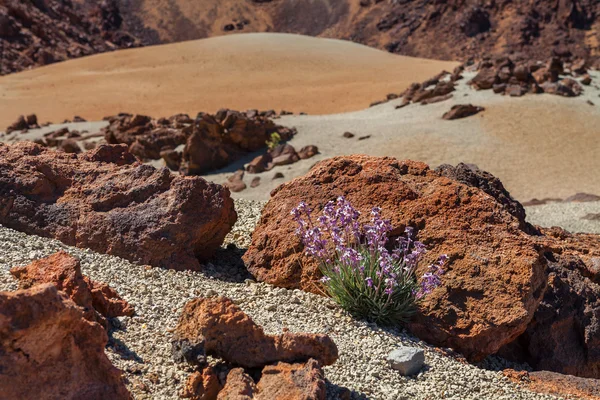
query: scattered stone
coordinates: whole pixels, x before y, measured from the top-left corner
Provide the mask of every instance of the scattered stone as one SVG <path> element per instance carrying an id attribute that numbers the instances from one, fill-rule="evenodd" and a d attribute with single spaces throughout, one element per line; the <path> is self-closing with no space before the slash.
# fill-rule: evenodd
<path id="1" fill-rule="evenodd" d="M 180 177 L 172 175 L 166 168 L 160 170 L 138 163 L 124 145 L 105 145 L 80 155 L 54 152 L 33 143 L 21 142 L 13 145 L 0 144 L 0 224 L 30 234 L 59 239 L 66 244 L 120 256 L 135 262 L 160 267 L 182 269 L 200 269 L 199 259 L 211 258 L 237 219 L 228 190 L 198 177 Z"/>
<path id="2" fill-rule="evenodd" d="M 278 172 L 274 174 L 272 179 L 274 180 L 277 179 L 282 179 L 284 178 L 284 174 L 280 172 Z"/>
<path id="3" fill-rule="evenodd" d="M 73 122 L 78 123 L 82 123 L 87 122 L 87 120 L 79 116 L 74 116 L 73 121 Z"/>
<path id="4" fill-rule="evenodd" d="M 591 76 L 588 74 L 584 74 L 580 81 L 583 85 L 589 86 L 592 82 Z"/>
<path id="5" fill-rule="evenodd" d="M 248 368 L 260 367 L 281 361 L 293 363 L 298 362 L 306 362 L 312 357 L 324 365 L 331 365 L 338 359 L 338 349 L 328 335 L 284 332 L 286 333 L 277 336 L 265 335 L 261 327 L 257 325 L 236 305 L 229 299 L 221 297 L 191 299 L 185 306 L 174 334 L 174 345 L 178 350 L 185 347 L 192 348 L 196 354 L 205 354 L 220 358 L 227 362 Z M 190 356 L 184 357 L 186 361 L 197 359 L 199 357 Z"/>
<path id="6" fill-rule="evenodd" d="M 222 387 L 216 374 L 213 368 L 209 366 L 203 369 L 201 372 L 197 371 L 193 373 L 188 377 L 181 395 L 182 398 L 188 398 L 194 400 L 212 400 L 216 399 Z"/>
<path id="7" fill-rule="evenodd" d="M 20 116 L 15 122 L 6 128 L 6 133 L 8 134 L 13 132 L 14 131 L 22 131 L 28 129 L 28 125 L 26 120 L 24 116 Z"/>
<path id="8" fill-rule="evenodd" d="M 65 252 L 61 251 L 47 257 L 33 262 L 27 266 L 11 268 L 10 272 L 19 282 L 19 289 L 28 289 L 34 286 L 47 283 L 55 285 L 58 290 L 65 293 L 72 301 L 83 309 L 85 318 L 91 321 L 99 323 L 107 328 L 107 322 L 105 318 L 114 318 L 118 316 L 130 316 L 134 315 L 134 309 L 113 290 L 107 285 L 93 281 L 82 275 L 79 260 Z"/>
<path id="9" fill-rule="evenodd" d="M 584 220 L 596 221 L 600 221 L 600 213 L 589 213 L 584 216 L 580 218 Z"/>
<path id="10" fill-rule="evenodd" d="M 246 171 L 253 174 L 260 173 L 265 171 L 271 168 L 271 164 L 272 158 L 271 154 L 267 152 L 267 153 L 260 155 L 253 159 L 246 167 Z"/>
<path id="11" fill-rule="evenodd" d="M 260 184 L 261 178 L 259 177 L 254 177 L 252 180 L 250 185 L 252 189 L 253 188 L 258 187 Z"/>
<path id="12" fill-rule="evenodd" d="M 59 147 L 58 145 L 58 149 L 66 153 L 74 154 L 78 154 L 82 152 L 82 151 L 79 145 L 76 140 L 71 139 L 67 139 L 62 141 L 61 141 Z"/>
<path id="13" fill-rule="evenodd" d="M 370 135 L 364 135 L 366 136 L 361 136 L 357 139 L 360 141 L 368 139 L 372 136 Z"/>
<path id="14" fill-rule="evenodd" d="M 342 136 L 345 138 L 353 138 L 355 135 L 353 133 L 349 132 L 345 132 Z"/>
<path id="15" fill-rule="evenodd" d="M 586 103 L 592 106 L 596 105 L 590 100 L 587 100 Z"/>
<path id="16" fill-rule="evenodd" d="M 224 186 L 228 188 L 233 192 L 240 192 L 246 189 L 246 185 L 243 180 L 244 174 L 244 170 L 239 170 L 234 173 L 234 174 L 230 176 L 224 184 Z"/>
<path id="17" fill-rule="evenodd" d="M 394 350 L 387 356 L 387 361 L 392 369 L 399 371 L 402 375 L 407 376 L 415 375 L 423 368 L 425 361 L 424 351 L 422 349 L 410 347 L 401 347 Z"/>
<path id="18" fill-rule="evenodd" d="M 43 284 L 24 290 L 13 292 L 0 292 L 0 351 L 2 355 L 0 359 L 0 392 L 3 398 L 26 400 L 53 399 L 75 399 L 79 398 L 129 400 L 131 397 L 121 378 L 121 372 L 112 365 L 104 352 L 108 337 L 102 326 L 85 319 L 81 309 L 64 295 L 52 284 Z"/>
<path id="19" fill-rule="evenodd" d="M 456 119 L 465 118 L 476 114 L 486 109 L 482 107 L 476 106 L 469 104 L 459 104 L 451 107 L 450 111 L 445 113 L 442 118 L 446 120 L 452 120 Z"/>
<path id="20" fill-rule="evenodd" d="M 299 158 L 302 159 L 307 159 L 319 154 L 319 151 L 317 146 L 313 145 L 309 145 L 300 149 L 298 153 Z"/>

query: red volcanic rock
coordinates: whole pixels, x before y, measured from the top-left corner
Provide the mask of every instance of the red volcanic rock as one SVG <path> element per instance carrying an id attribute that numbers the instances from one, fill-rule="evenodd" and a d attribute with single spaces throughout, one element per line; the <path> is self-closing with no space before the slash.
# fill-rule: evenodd
<path id="1" fill-rule="evenodd" d="M 224 184 L 224 186 L 228 188 L 233 192 L 240 192 L 246 189 L 246 185 L 243 180 L 244 174 L 244 170 L 239 170 L 234 173 L 234 174 L 230 176 Z"/>
<path id="2" fill-rule="evenodd" d="M 282 166 L 292 164 L 300 160 L 300 158 L 296 151 L 294 147 L 286 143 L 287 144 L 281 144 L 277 146 L 269 152 L 272 158 L 268 168 L 270 169 L 276 166 Z"/>
<path id="3" fill-rule="evenodd" d="M 469 83 L 471 85 L 476 89 L 481 90 L 491 89 L 498 79 L 496 70 L 491 67 L 487 67 L 480 70 L 478 73 Z"/>
<path id="4" fill-rule="evenodd" d="M 68 59 L 124 48 L 140 46 L 140 42 L 122 30 L 121 24 L 106 23 L 109 18 L 107 8 L 109 3 L 113 4 L 112 20 L 122 20 L 115 1 L 94 2 L 92 15 L 87 15 L 70 1 L 48 0 L 3 0 L 0 4 L 0 46 L 2 53 L 0 60 L 0 75 L 21 71 L 32 67 L 45 65 Z"/>
<path id="5" fill-rule="evenodd" d="M 256 385 L 252 378 L 241 368 L 234 368 L 228 373 L 224 387 L 217 397 L 218 400 L 252 400 L 256 391 Z"/>
<path id="6" fill-rule="evenodd" d="M 598 400 L 600 397 L 600 382 L 596 379 L 588 379 L 546 371 L 538 371 L 530 372 L 507 369 L 503 371 L 504 375 L 514 382 L 524 385 L 530 390 L 534 392 L 564 397 L 576 396 L 578 398 L 588 400 Z"/>
<path id="7" fill-rule="evenodd" d="M 178 360 L 201 360 L 204 354 L 221 358 L 227 362 L 244 367 L 260 367 L 280 361 L 289 362 L 303 362 L 313 358 L 325 365 L 332 365 L 338 358 L 338 349 L 328 335 L 286 332 L 278 336 L 265 335 L 262 328 L 257 325 L 237 306 L 229 299 L 221 297 L 199 298 L 192 300 L 186 304 L 175 331 L 174 352 Z"/>
<path id="8" fill-rule="evenodd" d="M 267 366 L 263 369 L 261 377 L 257 385 L 257 393 L 253 398 L 262 400 L 281 399 L 310 400 L 325 400 L 326 396 L 326 386 L 323 372 L 320 367 L 317 361 L 312 359 L 303 364 L 290 364 L 281 362 L 274 365 Z"/>
<path id="9" fill-rule="evenodd" d="M 216 399 L 221 387 L 219 380 L 213 368 L 211 367 L 206 367 L 201 372 L 197 371 L 193 373 L 188 377 L 181 396 L 183 398 L 188 398 L 194 400 L 212 400 Z"/>
<path id="10" fill-rule="evenodd" d="M 272 160 L 271 154 L 267 152 L 265 154 L 255 157 L 246 167 L 246 171 L 253 174 L 264 172 L 270 168 L 270 164 Z"/>
<path id="11" fill-rule="evenodd" d="M 0 292 L 0 371 L 0 389 L 1 397 L 7 399 L 31 400 L 48 399 L 82 399 L 99 400 L 103 399 L 126 400 L 132 399 L 121 379 L 121 372 L 112 365 L 104 352 L 108 339 L 106 332 L 100 325 L 85 319 L 80 308 L 50 284 L 36 286 L 30 289 L 13 292 Z"/>
<path id="12" fill-rule="evenodd" d="M 484 110 L 484 107 L 474 106 L 470 104 L 458 104 L 453 106 L 452 106 L 450 110 L 444 114 L 442 118 L 446 120 L 452 120 L 456 119 L 465 118 L 476 114 Z"/>
<path id="13" fill-rule="evenodd" d="M 219 111 L 213 116 L 206 114 L 199 116 L 195 123 L 192 133 L 187 139 L 182 158 L 181 171 L 184 175 L 197 175 L 226 166 L 243 154 L 256 151 L 264 147 L 271 134 L 277 132 L 283 140 L 288 140 L 295 134 L 295 130 L 277 125 L 267 118 L 259 115 L 249 118 L 247 114 L 225 109 Z"/>
<path id="14" fill-rule="evenodd" d="M 526 330 L 518 339 L 502 348 L 498 354 L 508 359 L 528 362 L 536 370 L 546 370 L 583 377 L 600 379 L 600 285 L 582 276 L 570 257 L 557 256 L 557 261 L 549 261 L 549 270 L 548 287 L 543 298 Z"/>
<path id="15" fill-rule="evenodd" d="M 523 231 L 524 222 L 512 214 L 520 212 L 510 205 L 510 199 L 499 201 L 481 189 L 455 181 L 431 170 L 424 163 L 366 156 L 334 157 L 317 163 L 307 175 L 283 184 L 273 191 L 252 237 L 252 244 L 243 257 L 249 271 L 258 279 L 278 286 L 316 291 L 321 275 L 316 261 L 303 253 L 301 241 L 295 233 L 296 225 L 289 212 L 301 201 L 307 202 L 317 216 L 327 202 L 343 194 L 361 213 L 363 222 L 367 222 L 372 206 L 382 207 L 383 218 L 390 218 L 393 228 L 391 237 L 402 235 L 406 226 L 417 227 L 418 237 L 428 247 L 428 254 L 418 273 L 422 274 L 428 262 L 432 262 L 441 254 L 449 254 L 449 261 L 441 286 L 427 298 L 410 328 L 421 338 L 435 344 L 454 348 L 475 360 L 495 352 L 504 344 L 509 343 L 525 331 L 543 295 L 546 284 L 546 263 L 539 251 L 533 238 Z"/>
<path id="16" fill-rule="evenodd" d="M 256 177 L 252 179 L 250 186 L 253 188 L 258 187 L 260 185 L 260 181 L 261 181 L 260 177 Z"/>
<path id="17" fill-rule="evenodd" d="M 93 281 L 82 275 L 79 260 L 65 252 L 61 251 L 50 256 L 33 262 L 27 266 L 11 268 L 10 272 L 19 282 L 19 289 L 28 289 L 36 285 L 47 283 L 53 284 L 84 310 L 84 315 L 88 320 L 97 322 L 106 327 L 106 318 L 113 318 L 119 316 L 130 316 L 134 314 L 134 309 L 113 290 L 108 285 Z"/>
<path id="18" fill-rule="evenodd" d="M 80 155 L 53 152 L 35 144 L 22 142 L 14 145 L 0 145 L 0 224 L 30 234 L 55 238 L 69 245 L 88 248 L 98 252 L 116 255 L 137 263 L 176 269 L 200 269 L 199 260 L 211 257 L 235 222 L 236 216 L 232 200 L 227 189 L 198 177 L 175 177 L 165 168 L 159 170 L 136 162 L 124 146 L 103 146 Z"/>
<path id="19" fill-rule="evenodd" d="M 21 131 L 25 130 L 29 128 L 29 126 L 24 116 L 21 115 L 15 122 L 6 128 L 6 134 L 10 133 L 14 131 Z"/>
<path id="20" fill-rule="evenodd" d="M 309 145 L 300 149 L 298 153 L 299 158 L 302 159 L 307 159 L 319 154 L 319 151 L 317 146 L 313 145 Z"/>

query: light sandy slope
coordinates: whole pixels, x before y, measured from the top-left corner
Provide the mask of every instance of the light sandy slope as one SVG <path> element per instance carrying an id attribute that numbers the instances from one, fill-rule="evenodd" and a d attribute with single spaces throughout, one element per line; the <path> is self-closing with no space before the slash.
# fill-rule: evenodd
<path id="1" fill-rule="evenodd" d="M 282 182 L 303 174 L 318 160 L 338 155 L 359 153 L 425 161 L 433 167 L 443 163 L 456 164 L 460 162 L 473 163 L 499 177 L 511 193 L 522 202 L 536 198 L 556 197 L 565 198 L 577 192 L 600 193 L 600 90 L 593 86 L 585 87 L 585 94 L 574 99 L 545 94 L 511 98 L 486 91 L 476 91 L 466 86 L 466 81 L 474 75 L 466 73 L 452 99 L 424 106 L 415 104 L 396 110 L 399 100 L 357 112 L 324 116 L 290 116 L 279 119 L 278 123 L 297 127 L 299 133 L 290 143 L 298 149 L 305 145 L 314 144 L 318 146 L 322 154 L 289 166 L 279 167 L 261 175 L 261 185 L 233 195 L 250 199 L 268 199 L 270 190 Z M 484 112 L 468 118 L 450 121 L 442 120 L 442 115 L 456 103 L 470 103 L 487 108 Z M 237 165 L 206 178 L 223 183 Z M 346 130 L 355 133 L 356 138 L 346 139 L 341 136 Z M 273 174 L 283 172 L 285 179 L 272 180 Z M 595 82 L 600 84 L 600 72 L 591 72 Z M 245 179 L 248 185 L 255 175 L 246 174 Z M 370 135 L 370 139 L 359 141 L 356 137 Z M 595 105 L 588 104 L 587 100 L 593 101 Z"/>
<path id="2" fill-rule="evenodd" d="M 271 109 L 323 114 L 363 109 L 373 101 L 383 98 L 387 93 L 401 91 L 412 82 L 424 80 L 444 69 L 451 70 L 457 63 L 412 58 L 395 55 L 350 42 L 284 34 L 259 33 L 235 35 L 110 53 L 74 60 L 0 78 L 0 130 L 9 125 L 21 114 L 37 113 L 40 121 L 60 122 L 77 114 L 91 121 L 121 112 L 141 113 L 157 117 L 184 112 L 194 116 L 200 111 L 213 112 L 222 107 L 237 109 Z"/>

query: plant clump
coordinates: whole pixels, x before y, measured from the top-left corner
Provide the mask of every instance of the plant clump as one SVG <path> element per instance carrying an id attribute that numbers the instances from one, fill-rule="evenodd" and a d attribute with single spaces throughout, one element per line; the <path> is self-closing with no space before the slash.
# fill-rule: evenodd
<path id="1" fill-rule="evenodd" d="M 271 133 L 270 137 L 266 142 L 266 144 L 269 150 L 273 150 L 274 149 L 281 143 L 282 139 L 281 135 L 276 132 L 272 132 L 274 133 Z"/>
<path id="2" fill-rule="evenodd" d="M 414 239 L 414 229 L 410 227 L 406 228 L 404 237 L 397 238 L 393 244 L 387 237 L 392 228 L 389 220 L 382 219 L 380 207 L 373 208 L 371 212 L 371 222 L 361 226 L 358 221 L 360 214 L 344 197 L 339 197 L 335 203 L 331 201 L 326 204 L 321 215 L 313 222 L 312 211 L 303 201 L 291 212 L 298 225 L 297 234 L 301 237 L 306 253 L 317 259 L 323 276 L 321 280 L 325 293 L 353 315 L 384 325 L 404 325 L 416 311 L 417 303 L 441 284 L 441 277 L 447 256 L 443 254 L 418 281 L 416 277 L 416 270 L 426 250 L 424 244 Z"/>

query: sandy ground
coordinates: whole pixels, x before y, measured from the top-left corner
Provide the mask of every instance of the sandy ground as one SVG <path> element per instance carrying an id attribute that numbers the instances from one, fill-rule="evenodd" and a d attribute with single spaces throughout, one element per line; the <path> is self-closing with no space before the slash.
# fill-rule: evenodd
<path id="1" fill-rule="evenodd" d="M 283 181 L 305 174 L 316 161 L 338 155 L 358 153 L 424 161 L 434 167 L 443 163 L 456 164 L 460 162 L 473 163 L 499 177 L 514 197 L 521 201 L 550 197 L 565 198 L 577 192 L 600 193 L 600 88 L 592 86 L 585 87 L 585 94 L 576 98 L 565 98 L 553 95 L 527 95 L 520 98 L 510 98 L 487 91 L 476 91 L 465 85 L 473 73 L 465 75 L 452 99 L 424 106 L 415 104 L 399 109 L 394 109 L 401 99 L 357 112 L 323 116 L 287 116 L 277 120 L 280 124 L 298 127 L 298 134 L 290 143 L 298 149 L 309 144 L 318 145 L 321 155 L 261 174 L 261 185 L 255 189 L 249 188 L 233 196 L 251 199 L 268 199 L 270 191 Z M 447 121 L 440 118 L 452 105 L 468 103 L 486 107 L 485 111 L 469 118 Z M 221 184 L 236 169 L 253 158 L 249 157 L 239 163 L 206 177 Z M 341 137 L 346 130 L 356 135 L 352 140 Z M 600 82 L 600 72 L 591 73 L 596 84 Z M 272 179 L 276 172 L 284 173 L 285 179 Z M 246 174 L 245 179 L 248 185 L 255 175 Z M 369 139 L 359 141 L 357 137 L 371 135 Z M 596 105 L 588 105 L 587 100 L 593 101 Z"/>
<path id="2" fill-rule="evenodd" d="M 412 82 L 425 80 L 444 69 L 452 70 L 457 63 L 399 56 L 350 42 L 286 34 L 258 33 L 234 35 L 102 54 L 52 65 L 0 78 L 0 130 L 9 125 L 21 114 L 37 113 L 40 122 L 58 122 L 79 115 L 88 120 L 96 120 L 122 112 L 139 113 L 159 117 L 183 112 L 195 116 L 199 111 L 212 112 L 224 107 L 241 110 L 250 109 L 270 109 L 323 114 L 360 110 L 391 92 L 400 92 Z"/>
<path id="3" fill-rule="evenodd" d="M 600 202 L 573 203 L 569 203 L 559 202 L 542 205 L 526 207 L 527 218 L 529 222 L 545 227 L 559 226 L 571 232 L 583 232 L 600 234 Z"/>

